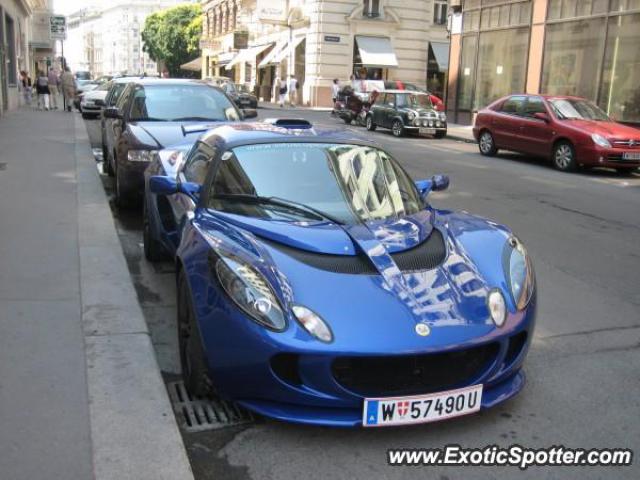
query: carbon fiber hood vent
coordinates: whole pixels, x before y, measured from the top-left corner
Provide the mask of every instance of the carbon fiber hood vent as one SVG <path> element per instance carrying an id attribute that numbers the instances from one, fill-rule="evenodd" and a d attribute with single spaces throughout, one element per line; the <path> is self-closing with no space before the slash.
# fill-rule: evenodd
<path id="1" fill-rule="evenodd" d="M 295 248 L 260 236 L 261 241 L 267 245 L 301 262 L 318 269 L 335 273 L 348 274 L 378 275 L 379 273 L 369 259 L 364 254 L 354 255 L 338 255 L 318 253 Z M 434 228 L 428 238 L 420 244 L 410 249 L 390 254 L 399 269 L 403 272 L 409 272 L 431 270 L 442 264 L 446 257 L 446 248 L 443 237 L 440 231 Z"/>

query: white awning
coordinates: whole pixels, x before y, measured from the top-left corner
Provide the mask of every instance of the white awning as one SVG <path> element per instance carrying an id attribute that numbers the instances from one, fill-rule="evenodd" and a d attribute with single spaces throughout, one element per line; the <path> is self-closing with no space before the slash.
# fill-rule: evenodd
<path id="1" fill-rule="evenodd" d="M 271 64 L 278 63 L 274 61 L 274 57 L 279 53 L 285 48 L 287 44 L 287 40 L 279 40 L 276 44 L 272 50 L 265 56 L 263 60 L 259 63 L 258 68 L 262 68 L 267 66 Z"/>
<path id="2" fill-rule="evenodd" d="M 290 43 L 277 54 L 274 59 L 274 63 L 279 63 L 283 60 L 289 58 L 290 52 L 295 50 L 300 43 L 305 40 L 306 36 L 303 36 L 292 39 L 292 43 Z"/>
<path id="3" fill-rule="evenodd" d="M 389 38 L 385 37 L 355 36 L 356 41 L 363 67 L 398 67 L 398 62 Z"/>
<path id="4" fill-rule="evenodd" d="M 229 64 L 238 54 L 238 52 L 225 52 L 217 55 L 216 60 L 216 65 L 221 66 L 223 66 Z"/>
<path id="5" fill-rule="evenodd" d="M 225 67 L 225 69 L 229 70 L 235 65 L 239 63 L 250 63 L 255 62 L 257 56 L 273 44 L 272 42 L 263 45 L 251 47 L 246 49 L 241 50 L 239 54 L 228 64 Z"/>
<path id="6" fill-rule="evenodd" d="M 202 70 L 202 57 L 198 57 L 198 58 L 181 65 L 180 68 L 182 70 L 198 72 Z"/>
<path id="7" fill-rule="evenodd" d="M 431 42 L 430 45 L 434 56 L 438 65 L 439 71 L 448 71 L 449 51 L 449 44 L 447 43 Z"/>

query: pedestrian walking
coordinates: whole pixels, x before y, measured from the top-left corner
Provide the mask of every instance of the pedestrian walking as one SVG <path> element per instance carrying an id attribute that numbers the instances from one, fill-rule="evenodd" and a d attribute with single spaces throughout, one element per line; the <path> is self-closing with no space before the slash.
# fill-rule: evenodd
<path id="1" fill-rule="evenodd" d="M 287 83 L 285 78 L 279 80 L 278 86 L 279 90 L 278 89 L 279 99 L 279 105 L 282 109 L 284 107 L 287 93 Z"/>
<path id="2" fill-rule="evenodd" d="M 22 93 L 24 101 L 26 105 L 31 105 L 32 99 L 32 81 L 30 77 L 27 72 L 23 70 L 20 73 L 22 89 Z"/>
<path id="3" fill-rule="evenodd" d="M 48 78 L 43 71 L 39 71 L 37 77 L 36 84 L 37 100 L 38 108 L 47 111 L 49 110 L 49 99 L 50 93 L 48 85 Z"/>
<path id="4" fill-rule="evenodd" d="M 51 108 L 57 110 L 58 108 L 58 100 L 60 80 L 57 70 L 53 68 L 49 70 L 48 77 L 48 85 L 50 94 L 50 98 Z"/>
<path id="5" fill-rule="evenodd" d="M 289 97 L 289 104 L 293 107 L 297 105 L 297 91 L 299 86 L 297 78 L 293 75 L 290 75 L 288 87 Z"/>
<path id="6" fill-rule="evenodd" d="M 335 104 L 337 100 L 340 89 L 340 86 L 339 81 L 336 77 L 333 81 L 332 88 L 332 96 L 333 104 Z"/>
<path id="7" fill-rule="evenodd" d="M 72 112 L 72 103 L 75 96 L 75 79 L 67 66 L 64 70 L 60 77 L 60 82 L 62 90 L 66 104 L 67 111 Z"/>

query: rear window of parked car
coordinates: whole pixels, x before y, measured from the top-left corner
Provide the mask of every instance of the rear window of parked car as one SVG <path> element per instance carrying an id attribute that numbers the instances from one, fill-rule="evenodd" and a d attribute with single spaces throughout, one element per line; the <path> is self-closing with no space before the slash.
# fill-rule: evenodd
<path id="1" fill-rule="evenodd" d="M 518 115 L 522 113 L 525 100 L 526 96 L 512 96 L 507 99 L 502 105 L 500 109 L 501 113 L 514 114 Z"/>

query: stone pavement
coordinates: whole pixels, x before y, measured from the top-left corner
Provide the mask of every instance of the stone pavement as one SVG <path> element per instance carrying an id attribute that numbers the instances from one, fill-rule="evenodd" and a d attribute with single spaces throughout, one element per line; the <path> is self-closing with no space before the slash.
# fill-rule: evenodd
<path id="1" fill-rule="evenodd" d="M 0 476 L 3 480 L 24 479 L 191 479 L 192 474 L 161 376 L 104 195 L 83 124 L 78 115 L 61 112 L 45 112 L 23 109 L 0 118 Z"/>

